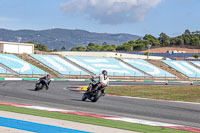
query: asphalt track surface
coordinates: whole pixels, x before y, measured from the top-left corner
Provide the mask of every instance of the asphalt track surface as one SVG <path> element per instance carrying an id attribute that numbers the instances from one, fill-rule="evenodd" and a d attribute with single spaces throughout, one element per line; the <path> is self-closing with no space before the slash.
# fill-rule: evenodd
<path id="1" fill-rule="evenodd" d="M 127 98 L 112 96 L 107 95 L 95 103 L 88 101 L 85 102 L 81 101 L 82 93 L 63 89 L 67 87 L 79 86 L 83 86 L 88 85 L 89 82 L 52 82 L 50 86 L 49 90 L 33 91 L 34 87 L 36 81 L 0 81 L 0 101 L 4 101 L 18 103 L 56 108 L 94 113 L 110 115 L 125 117 L 141 119 L 178 124 L 200 128 L 200 104 L 178 103 L 174 102 L 153 100 L 132 98 Z M 140 84 L 151 85 L 155 84 L 158 85 L 163 85 L 163 83 L 149 83 L 127 82 L 111 82 L 110 85 L 136 85 Z"/>

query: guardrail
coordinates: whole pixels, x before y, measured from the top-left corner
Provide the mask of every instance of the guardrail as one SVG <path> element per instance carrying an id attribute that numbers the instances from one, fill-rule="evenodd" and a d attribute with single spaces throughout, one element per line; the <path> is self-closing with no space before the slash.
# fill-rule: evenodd
<path id="1" fill-rule="evenodd" d="M 131 80 L 111 80 L 109 81 L 116 82 L 142 82 L 157 83 L 161 83 L 166 84 L 166 82 L 169 83 L 182 83 L 187 84 L 187 83 L 191 85 L 194 83 L 200 83 L 200 81 L 180 81 L 166 80 L 167 81 L 163 80 L 135 80 L 137 81 Z M 6 78 L 2 77 L 1 79 L 0 77 L 0 80 L 9 81 L 15 81 L 13 80 L 18 81 L 36 81 L 40 79 L 38 78 Z M 77 82 L 81 81 L 85 81 L 89 82 L 91 80 L 89 79 L 58 79 L 54 78 L 56 79 L 50 79 L 53 81 L 62 81 L 66 82 L 71 81 L 77 81 Z"/>

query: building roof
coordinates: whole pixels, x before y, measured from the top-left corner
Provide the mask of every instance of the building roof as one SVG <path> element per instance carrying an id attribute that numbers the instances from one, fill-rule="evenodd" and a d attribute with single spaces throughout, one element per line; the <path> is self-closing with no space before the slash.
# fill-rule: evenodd
<path id="1" fill-rule="evenodd" d="M 0 44 L 7 44 L 20 45 L 35 45 L 31 43 L 24 43 L 16 42 L 12 42 L 0 41 Z"/>

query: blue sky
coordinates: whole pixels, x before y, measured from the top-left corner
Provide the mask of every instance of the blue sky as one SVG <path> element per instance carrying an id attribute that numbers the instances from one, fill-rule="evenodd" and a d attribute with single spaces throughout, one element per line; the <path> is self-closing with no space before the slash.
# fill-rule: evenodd
<path id="1" fill-rule="evenodd" d="M 0 0 L 0 28 L 12 29 L 13 30 L 26 29 L 41 30 L 53 28 L 78 29 L 88 30 L 92 32 L 111 33 L 128 33 L 143 36 L 146 34 L 151 34 L 158 37 L 161 32 L 165 32 L 170 36 L 175 36 L 179 35 L 183 33 L 186 28 L 192 31 L 200 30 L 200 0 Z"/>

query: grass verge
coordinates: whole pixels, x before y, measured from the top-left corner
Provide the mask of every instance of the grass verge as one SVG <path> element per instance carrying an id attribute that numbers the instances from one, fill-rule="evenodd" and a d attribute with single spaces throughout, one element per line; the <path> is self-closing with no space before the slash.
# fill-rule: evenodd
<path id="1" fill-rule="evenodd" d="M 138 97 L 147 98 L 157 99 L 170 100 L 177 101 L 196 102 L 200 102 L 200 86 L 115 86 L 111 86 L 106 88 L 106 93 L 115 95 L 126 96 Z"/>
<path id="2" fill-rule="evenodd" d="M 111 120 L 101 119 L 102 118 L 97 118 L 82 116 L 75 115 L 69 114 L 64 114 L 55 112 L 51 112 L 39 110 L 22 108 L 23 107 L 17 107 L 4 105 L 0 105 L 0 110 L 5 111 L 13 112 L 18 113 L 33 115 L 38 116 L 52 118 L 56 119 L 65 120 L 76 122 L 91 124 L 96 125 L 102 126 L 115 128 L 127 130 L 140 132 L 151 133 L 187 133 L 186 131 L 176 130 L 167 128 L 159 127 L 149 126 L 138 124 L 136 124 L 125 122 Z"/>

